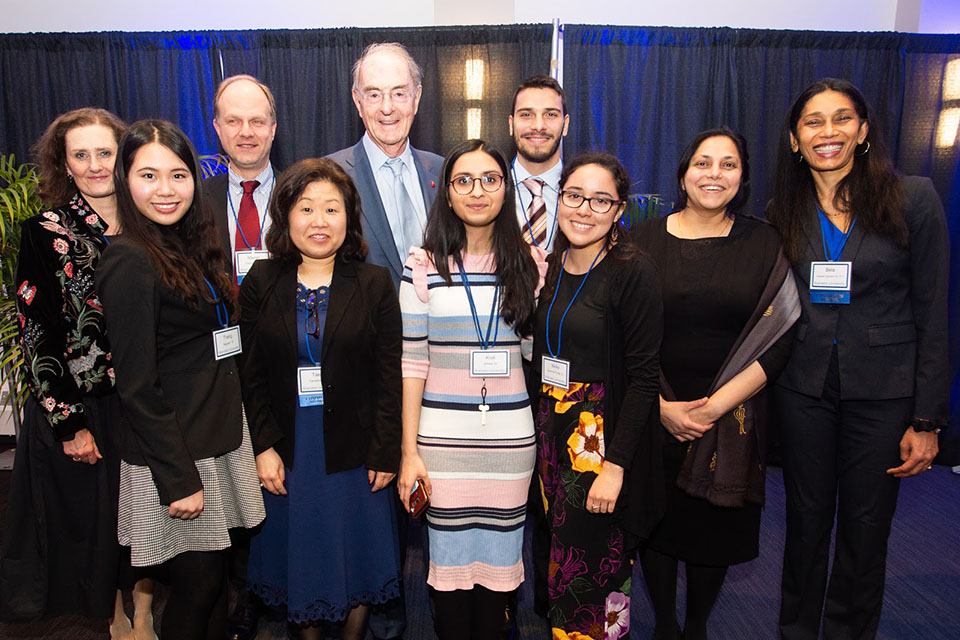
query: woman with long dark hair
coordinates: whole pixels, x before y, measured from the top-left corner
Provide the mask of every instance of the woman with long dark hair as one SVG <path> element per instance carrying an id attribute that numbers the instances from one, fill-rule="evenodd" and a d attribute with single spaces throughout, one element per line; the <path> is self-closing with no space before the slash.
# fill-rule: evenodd
<path id="1" fill-rule="evenodd" d="M 241 349 L 234 311 L 234 291 L 229 265 L 218 240 L 212 214 L 203 201 L 198 158 L 189 140 L 173 123 L 148 119 L 131 125 L 120 141 L 115 173 L 119 219 L 124 232 L 105 252 L 95 277 L 113 347 L 113 360 L 125 423 L 122 443 L 118 535 L 120 543 L 131 548 L 133 566 L 164 566 L 172 586 L 161 624 L 161 638 L 168 640 L 223 638 L 226 618 L 225 549 L 230 546 L 229 528 L 255 526 L 265 517 L 249 437 L 242 421 L 239 377 L 234 357 Z"/>
<path id="2" fill-rule="evenodd" d="M 568 163 L 561 174 L 557 238 L 537 310 L 534 358 L 539 394 L 536 416 L 538 469 L 550 538 L 548 578 L 549 616 L 554 638 L 629 638 L 630 584 L 633 556 L 639 542 L 647 537 L 662 514 L 661 437 L 657 417 L 658 355 L 662 331 L 662 306 L 654 266 L 623 233 L 619 222 L 629 196 L 630 180 L 619 160 L 608 154 L 585 154 Z"/>
<path id="3" fill-rule="evenodd" d="M 707 636 L 707 621 L 730 565 L 748 561 L 758 556 L 761 507 L 764 502 L 766 423 L 765 385 L 779 374 L 787 361 L 792 335 L 788 332 L 801 312 L 789 263 L 781 252 L 777 232 L 770 224 L 746 214 L 750 190 L 750 167 L 745 138 L 725 126 L 698 133 L 682 152 L 677 172 L 678 198 L 676 211 L 663 218 L 646 221 L 634 228 L 634 238 L 658 266 L 663 293 L 664 335 L 661 350 L 660 420 L 666 433 L 663 450 L 666 511 L 640 559 L 656 617 L 656 640 L 704 640 Z M 685 564 L 687 595 L 682 634 L 676 616 L 677 574 L 679 561 Z"/>
<path id="4" fill-rule="evenodd" d="M 399 295 L 403 319 L 403 438 L 398 491 L 406 507 L 416 483 L 422 483 L 432 502 L 426 514 L 430 549 L 429 583 L 436 608 L 436 628 L 441 639 L 489 638 L 501 634 L 508 595 L 524 580 L 521 553 L 526 498 L 535 459 L 533 424 L 521 366 L 521 340 L 532 333 L 536 294 L 542 274 L 544 252 L 523 242 L 516 220 L 514 192 L 503 153 L 480 140 L 467 140 L 447 154 L 441 173 L 443 193 L 436 199 L 429 215 L 423 250 L 413 252 L 405 267 Z"/>
<path id="5" fill-rule="evenodd" d="M 942 204 L 929 179 L 897 175 L 882 142 L 878 124 L 861 92 L 847 80 L 827 78 L 811 84 L 795 100 L 786 119 L 778 152 L 775 191 L 766 216 L 779 230 L 799 287 L 802 310 L 791 357 L 774 390 L 782 438 L 787 510 L 787 533 L 783 569 L 780 629 L 784 639 L 817 638 L 821 624 L 826 638 L 873 638 L 877 631 L 883 597 L 887 543 L 901 479 L 927 471 L 938 451 L 937 432 L 948 423 L 947 308 L 948 237 Z M 827 579 L 831 531 L 836 517 L 836 542 L 829 584 Z"/>
<path id="6" fill-rule="evenodd" d="M 254 592 L 270 605 L 285 605 L 288 620 L 300 638 L 364 638 L 369 606 L 398 597 L 401 571 L 394 496 L 387 489 L 399 468 L 401 391 L 400 365 L 402 334 L 398 297 L 387 269 L 363 263 L 368 251 L 362 235 L 360 196 L 351 178 L 331 159 L 304 159 L 279 175 L 270 205 L 271 226 L 266 237 L 273 257 L 257 262 L 243 280 L 240 293 L 242 335 L 248 349 L 241 364 L 244 399 L 268 516 L 262 530 L 252 539 L 248 578 Z"/>
<path id="7" fill-rule="evenodd" d="M 101 109 L 83 108 L 60 115 L 49 126 L 35 147 L 41 197 L 51 209 L 24 223 L 15 279 L 25 377 L 31 393 L 25 406 L 23 428 L 18 445 L 6 521 L 0 582 L 3 616 L 11 620 L 74 614 L 110 619 L 111 638 L 153 638 L 152 581 L 138 580 L 116 538 L 117 488 L 119 484 L 120 410 L 106 329 L 93 279 L 103 249 L 120 232 L 113 171 L 118 142 L 127 126 L 113 114 Z M 124 612 L 120 588 L 132 586 L 135 609 L 133 627 Z"/>

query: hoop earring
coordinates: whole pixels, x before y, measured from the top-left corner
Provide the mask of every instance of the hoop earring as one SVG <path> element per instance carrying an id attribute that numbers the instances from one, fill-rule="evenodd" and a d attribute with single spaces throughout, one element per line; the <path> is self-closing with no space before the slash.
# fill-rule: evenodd
<path id="1" fill-rule="evenodd" d="M 619 231 L 618 233 L 619 221 L 615 221 L 612 229 L 611 238 L 611 243 L 616 243 L 618 239 Z"/>
<path id="2" fill-rule="evenodd" d="M 868 141 L 864 141 L 866 142 L 866 146 L 863 150 L 862 152 L 858 152 L 855 154 L 859 157 L 861 157 L 865 155 L 869 152 L 870 148 L 870 142 Z M 858 147 L 860 146 L 859 144 Z"/>

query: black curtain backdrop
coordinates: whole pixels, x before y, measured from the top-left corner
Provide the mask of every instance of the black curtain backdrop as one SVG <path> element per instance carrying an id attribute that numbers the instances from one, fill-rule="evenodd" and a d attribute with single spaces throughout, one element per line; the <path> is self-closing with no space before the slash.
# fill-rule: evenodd
<path id="1" fill-rule="evenodd" d="M 424 68 L 423 95 L 411 138 L 415 146 L 441 154 L 466 137 L 466 109 L 481 109 L 481 135 L 512 154 L 506 121 L 516 84 L 529 75 L 549 72 L 551 25 L 512 25 L 427 28 L 260 31 L 0 35 L 0 151 L 27 159 L 30 146 L 57 114 L 82 106 L 103 106 L 130 122 L 151 116 L 177 121 L 204 155 L 220 151 L 211 122 L 213 93 L 222 77 L 245 72 L 263 79 L 276 94 L 279 124 L 272 159 L 281 168 L 303 157 L 324 155 L 357 142 L 364 130 L 350 98 L 352 63 L 369 42 L 401 41 Z M 726 123 L 746 135 L 752 160 L 753 211 L 759 214 L 769 196 L 775 149 L 788 106 L 803 87 L 822 76 L 846 77 L 860 87 L 877 112 L 877 122 L 902 172 L 931 176 L 945 204 L 955 253 L 960 251 L 960 145 L 938 150 L 933 141 L 942 109 L 960 106 L 960 102 L 944 103 L 942 92 L 946 63 L 960 57 L 960 36 L 687 28 L 566 25 L 564 33 L 564 81 L 572 123 L 564 148 L 566 157 L 599 148 L 618 155 L 631 173 L 636 193 L 662 193 L 668 203 L 676 199 L 675 171 L 681 148 L 701 129 Z M 484 60 L 483 98 L 468 101 L 463 90 L 467 59 Z M 960 330 L 950 333 L 954 407 L 960 402 Z M 954 427 L 941 441 L 950 462 L 960 462 L 960 425 L 954 409 Z M 960 320 L 960 257 L 952 260 L 951 319 Z"/>

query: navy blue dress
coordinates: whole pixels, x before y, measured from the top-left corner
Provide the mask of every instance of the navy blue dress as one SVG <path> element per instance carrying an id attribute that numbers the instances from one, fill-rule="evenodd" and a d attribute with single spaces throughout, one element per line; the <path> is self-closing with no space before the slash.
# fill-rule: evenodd
<path id="1" fill-rule="evenodd" d="M 323 405 L 296 408 L 294 467 L 285 469 L 286 497 L 263 491 L 267 515 L 262 531 L 252 540 L 248 572 L 249 588 L 270 605 L 286 605 L 289 620 L 297 623 L 344 620 L 351 609 L 357 605 L 382 603 L 399 596 L 400 565 L 396 517 L 391 492 L 388 488 L 371 494 L 366 467 L 361 467 L 328 475 L 326 471 L 323 432 Z M 319 339 L 306 335 L 308 289 L 297 284 L 297 313 L 299 366 L 312 366 L 320 360 L 329 288 L 316 289 Z"/>

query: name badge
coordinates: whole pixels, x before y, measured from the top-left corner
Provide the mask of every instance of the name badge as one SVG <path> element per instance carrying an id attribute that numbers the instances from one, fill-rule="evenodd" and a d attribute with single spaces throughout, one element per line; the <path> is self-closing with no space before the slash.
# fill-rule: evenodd
<path id="1" fill-rule="evenodd" d="M 842 262 L 824 261 L 824 262 L 811 262 L 810 281 L 810 299 L 812 303 L 825 304 L 849 304 L 852 272 L 852 262 Z"/>
<path id="2" fill-rule="evenodd" d="M 320 366 L 312 367 L 298 367 L 297 374 L 298 398 L 300 407 L 315 406 L 324 405 L 324 400 L 321 370 Z"/>
<path id="3" fill-rule="evenodd" d="M 509 377 L 509 350 L 491 349 L 485 350 L 475 349 L 470 351 L 471 362 L 470 377 Z"/>
<path id="4" fill-rule="evenodd" d="M 235 252 L 235 267 L 237 275 L 238 284 L 242 281 L 243 277 L 247 274 L 257 260 L 269 258 L 269 251 L 265 250 L 244 250 Z"/>
<path id="5" fill-rule="evenodd" d="M 542 383 L 559 387 L 565 389 L 569 389 L 570 383 L 570 361 L 549 356 L 544 354 L 541 361 L 541 369 Z"/>
<path id="6" fill-rule="evenodd" d="M 242 353 L 241 335 L 239 326 L 232 326 L 221 329 L 212 332 L 214 345 L 214 351 L 215 359 L 219 360 Z"/>

